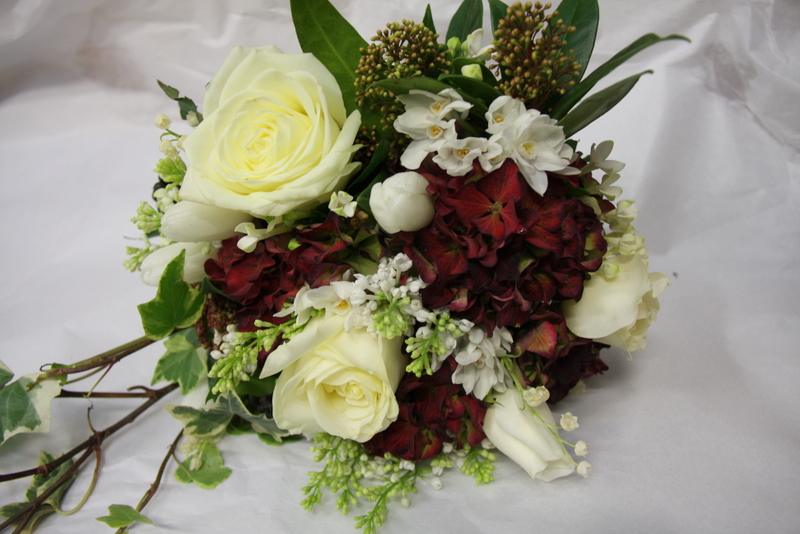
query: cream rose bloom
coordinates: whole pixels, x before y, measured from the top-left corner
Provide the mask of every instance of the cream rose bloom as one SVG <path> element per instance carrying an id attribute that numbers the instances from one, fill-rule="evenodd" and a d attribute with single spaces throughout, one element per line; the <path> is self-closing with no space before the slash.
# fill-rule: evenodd
<path id="1" fill-rule="evenodd" d="M 360 126 L 360 114 L 356 111 L 347 118 L 340 89 L 333 75 L 311 54 L 285 54 L 273 45 L 260 48 L 237 47 L 229 55 L 207 89 L 204 101 L 204 119 L 183 143 L 189 163 L 181 190 L 182 199 L 248 213 L 260 217 L 281 215 L 291 210 L 312 208 L 328 200 L 332 191 L 341 189 L 359 165 L 350 161 L 358 146 L 354 140 Z"/>
<path id="2" fill-rule="evenodd" d="M 401 337 L 391 339 L 375 338 L 364 329 L 345 330 L 345 318 L 336 315 L 311 320 L 302 332 L 278 348 L 268 356 L 261 374 L 261 378 L 281 372 L 275 386 L 273 397 L 273 416 L 278 426 L 293 433 L 315 433 L 322 432 L 363 443 L 385 429 L 397 418 L 399 409 L 394 393 L 404 372 L 408 360 L 402 350 L 403 342 Z"/>
<path id="3" fill-rule="evenodd" d="M 641 253 L 628 254 L 604 258 L 604 268 L 592 274 L 590 279 L 585 283 L 582 298 L 578 301 L 566 301 L 563 305 L 562 309 L 568 328 L 576 335 L 630 351 L 642 349 L 646 347 L 646 335 L 651 321 L 655 320 L 659 309 L 659 302 L 657 298 L 669 283 L 668 279 L 663 273 L 648 273 L 648 263 Z M 608 277 L 604 272 L 616 273 Z"/>
<path id="4" fill-rule="evenodd" d="M 575 463 L 555 436 L 555 423 L 550 410 L 546 404 L 542 404 L 535 408 L 538 418 L 533 413 L 534 408 L 524 406 L 518 389 L 509 389 L 495 398 L 496 402 L 487 409 L 483 425 L 483 431 L 494 446 L 518 464 L 533 478 L 548 481 L 571 474 L 575 469 Z"/>

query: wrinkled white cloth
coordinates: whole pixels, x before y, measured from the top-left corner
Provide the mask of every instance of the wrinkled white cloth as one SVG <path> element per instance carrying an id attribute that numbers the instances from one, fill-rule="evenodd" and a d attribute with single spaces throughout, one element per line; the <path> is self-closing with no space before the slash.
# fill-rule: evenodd
<path id="1" fill-rule="evenodd" d="M 568 410 L 580 418 L 581 427 L 566 437 L 590 442 L 591 475 L 538 484 L 510 460 L 499 461 L 495 483 L 482 487 L 455 471 L 445 475 L 442 492 L 422 484 L 409 510 L 393 505 L 382 532 L 557 532 L 790 532 L 799 526 L 800 464 L 796 451 L 800 433 L 800 359 L 796 354 L 800 330 L 800 221 L 800 5 L 794 0 L 649 0 L 601 0 L 601 21 L 593 68 L 644 33 L 685 33 L 693 43 L 667 42 L 645 51 L 618 70 L 613 79 L 653 68 L 618 107 L 579 134 L 582 150 L 610 138 L 616 142 L 611 158 L 627 163 L 619 183 L 641 212 L 635 224 L 650 250 L 652 268 L 669 274 L 673 285 L 662 295 L 662 311 L 651 329 L 648 348 L 628 360 L 621 350 L 608 351 L 609 372 L 587 381 L 587 391 L 553 407 L 555 417 Z M 287 52 L 298 52 L 287 1 L 229 0 L 174 1 L 20 0 L 0 4 L 0 280 L 0 359 L 20 376 L 48 361 L 76 362 L 141 335 L 136 307 L 155 293 L 123 268 L 125 237 L 139 234 L 128 220 L 153 183 L 159 132 L 151 121 L 161 112 L 177 121 L 177 107 L 155 85 L 158 78 L 201 103 L 204 86 L 233 46 L 277 44 Z M 352 519 L 336 512 L 332 495 L 311 515 L 299 507 L 307 472 L 316 468 L 306 442 L 270 448 L 251 435 L 226 438 L 219 446 L 233 475 L 214 491 L 178 484 L 169 468 L 159 492 L 143 512 L 160 526 L 137 525 L 136 532 L 354 532 Z M 75 515 L 45 519 L 39 533 L 109 532 L 97 521 L 111 503 L 135 505 L 154 479 L 159 463 L 181 424 L 157 408 L 106 443 L 99 486 L 83 510 Z M 85 400 L 57 399 L 52 428 L 61 437 L 17 436 L 0 448 L 0 473 L 34 465 L 38 450 L 60 453 L 87 437 Z M 423 17 L 425 0 L 337 0 L 333 2 L 366 39 L 390 21 Z M 120 363 L 101 384 L 100 391 L 150 383 L 152 368 L 163 349 L 157 345 Z M 140 402 L 95 400 L 91 416 L 96 428 L 106 427 Z M 459 2 L 433 1 L 434 20 L 442 31 Z M 0 486 L 2 505 L 22 498 L 28 480 Z M 64 500 L 67 508 L 79 501 L 92 469 L 86 469 Z"/>

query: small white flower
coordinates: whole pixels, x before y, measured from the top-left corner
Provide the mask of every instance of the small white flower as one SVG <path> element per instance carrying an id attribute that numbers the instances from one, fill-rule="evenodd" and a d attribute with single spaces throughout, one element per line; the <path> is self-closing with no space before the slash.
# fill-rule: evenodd
<path id="1" fill-rule="evenodd" d="M 342 217 L 350 218 L 354 216 L 356 210 L 357 204 L 351 195 L 343 191 L 339 191 L 331 193 L 331 198 L 328 206 L 331 211 Z"/>
<path id="2" fill-rule="evenodd" d="M 458 365 L 452 376 L 453 384 L 462 384 L 466 392 L 472 394 L 479 399 L 483 399 L 493 389 L 498 392 L 505 392 L 509 376 L 507 370 L 499 358 L 508 354 L 513 340 L 509 331 L 504 328 L 496 328 L 492 337 L 486 336 L 486 331 L 481 327 L 474 327 L 465 337 L 461 338 L 455 358 Z"/>
<path id="3" fill-rule="evenodd" d="M 438 490 L 442 489 L 443 485 L 442 480 L 438 477 L 434 476 L 429 479 L 427 479 L 433 489 Z"/>
<path id="4" fill-rule="evenodd" d="M 582 440 L 576 442 L 574 449 L 575 455 L 583 457 L 588 454 L 588 443 Z"/>
<path id="5" fill-rule="evenodd" d="M 590 463 L 586 461 L 581 461 L 577 467 L 577 473 L 586 478 L 589 476 L 589 472 L 591 471 L 592 467 Z"/>
<path id="6" fill-rule="evenodd" d="M 578 428 L 579 426 L 577 417 L 572 415 L 569 411 L 561 416 L 560 422 L 560 426 L 566 431 L 572 431 Z"/>
<path id="7" fill-rule="evenodd" d="M 433 159 L 436 164 L 452 176 L 462 176 L 473 170 L 473 162 L 477 159 L 484 171 L 489 172 L 497 168 L 496 161 L 503 151 L 502 146 L 483 138 L 470 137 L 463 139 L 456 139 L 443 145 Z"/>
<path id="8" fill-rule="evenodd" d="M 178 151 L 175 147 L 173 143 L 170 139 L 165 139 L 160 142 L 158 149 L 169 158 L 174 158 L 178 156 Z"/>
<path id="9" fill-rule="evenodd" d="M 200 122 L 200 118 L 199 114 L 195 111 L 189 111 L 187 114 L 187 121 L 188 125 L 192 127 L 196 127 Z"/>
<path id="10" fill-rule="evenodd" d="M 167 130 L 171 124 L 171 120 L 164 114 L 158 114 L 154 119 L 154 124 L 160 129 Z"/>
<path id="11" fill-rule="evenodd" d="M 543 386 L 539 386 L 535 388 L 529 388 L 524 392 L 523 397 L 526 403 L 527 404 L 532 407 L 536 407 L 540 405 L 548 400 L 550 396 L 549 390 Z"/>

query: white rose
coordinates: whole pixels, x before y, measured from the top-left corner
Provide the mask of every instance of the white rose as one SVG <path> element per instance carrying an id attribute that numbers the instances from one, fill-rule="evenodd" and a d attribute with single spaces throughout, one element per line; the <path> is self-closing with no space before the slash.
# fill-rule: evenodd
<path id="1" fill-rule="evenodd" d="M 528 407 L 524 408 L 521 397 L 517 389 L 510 389 L 496 397 L 496 402 L 487 409 L 483 425 L 484 432 L 494 446 L 522 467 L 533 478 L 549 481 L 573 473 L 575 469 L 575 463 L 557 439 L 554 420 L 548 406 L 543 404 L 535 408 L 538 418 L 532 413 L 534 408 Z"/>
<path id="2" fill-rule="evenodd" d="M 374 216 L 378 223 L 385 232 L 392 234 L 402 231 L 417 231 L 427 226 L 433 219 L 435 213 L 433 197 L 426 191 L 428 183 L 423 176 L 415 172 L 404 172 L 393 175 L 383 182 L 376 183 L 371 190 L 369 204 Z"/>
<path id="3" fill-rule="evenodd" d="M 248 222 L 253 219 L 249 214 L 184 200 L 170 206 L 164 214 L 161 220 L 161 231 L 169 239 L 173 241 L 186 242 L 216 241 L 237 235 L 235 229 L 240 223 Z"/>
<path id="4" fill-rule="evenodd" d="M 375 338 L 364 329 L 344 330 L 345 321 L 342 316 L 312 319 L 302 332 L 278 348 L 268 356 L 261 374 L 262 378 L 280 372 L 273 395 L 273 416 L 278 426 L 293 433 L 313 433 L 322 432 L 363 443 L 385 429 L 397 418 L 399 409 L 394 393 L 404 372 L 408 360 L 402 350 L 403 342 L 401 336 L 391 339 Z"/>
<path id="5" fill-rule="evenodd" d="M 175 243 L 158 249 L 147 256 L 142 263 L 140 268 L 142 281 L 148 285 L 157 287 L 161 277 L 167 265 L 184 250 L 186 251 L 184 267 L 183 280 L 189 284 L 201 282 L 205 276 L 204 264 L 209 259 L 216 258 L 217 249 L 206 243 Z"/>
<path id="6" fill-rule="evenodd" d="M 350 161 L 358 146 L 353 144 L 360 125 L 360 114 L 356 111 L 347 118 L 340 89 L 333 75 L 311 54 L 285 54 L 274 46 L 258 48 L 237 47 L 229 55 L 208 87 L 204 101 L 204 119 L 183 143 L 189 162 L 181 193 L 182 199 L 249 213 L 256 216 L 278 216 L 292 210 L 312 208 L 328 200 L 332 191 L 341 189 L 359 165 Z"/>
<path id="7" fill-rule="evenodd" d="M 640 253 L 612 256 L 604 260 L 604 268 L 592 274 L 589 280 L 585 283 L 582 298 L 578 301 L 565 301 L 562 310 L 568 327 L 575 335 L 631 351 L 645 348 L 647 330 L 651 321 L 655 320 L 659 307 L 658 296 L 669 283 L 667 277 L 660 273 L 648 273 L 648 263 Z"/>

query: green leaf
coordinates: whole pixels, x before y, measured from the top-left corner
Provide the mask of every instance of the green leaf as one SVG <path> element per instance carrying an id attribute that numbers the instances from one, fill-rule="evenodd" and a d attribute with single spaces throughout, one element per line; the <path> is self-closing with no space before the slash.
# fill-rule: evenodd
<path id="1" fill-rule="evenodd" d="M 0 515 L 8 519 L 48 489 L 71 468 L 74 462 L 71 458 L 48 473 L 34 475 L 25 496 L 26 501 L 7 505 L 0 508 Z M 49 496 L 34 514 L 21 533 L 30 534 L 33 530 L 38 520 L 60 510 L 60 505 L 64 494 L 74 481 L 77 475 L 73 474 Z M 39 456 L 39 466 L 52 462 L 56 458 L 43 450 Z"/>
<path id="2" fill-rule="evenodd" d="M 182 250 L 179 255 L 169 263 L 162 274 L 156 296 L 153 300 L 138 306 L 145 334 L 148 338 L 156 340 L 166 337 L 176 329 L 185 328 L 194 324 L 200 317 L 205 297 L 199 290 L 192 287 L 182 279 L 186 250 Z"/>
<path id="3" fill-rule="evenodd" d="M 227 391 L 216 399 L 212 405 L 203 409 L 198 409 L 187 406 L 170 405 L 166 407 L 170 414 L 183 423 L 186 435 L 202 439 L 206 438 L 217 439 L 222 436 L 234 415 L 238 416 L 252 425 L 253 430 L 258 433 L 270 434 L 279 441 L 290 433 L 279 428 L 275 422 L 262 414 L 255 415 L 249 412 L 235 392 Z"/>
<path id="4" fill-rule="evenodd" d="M 387 141 L 381 140 L 376 147 L 369 162 L 347 186 L 347 192 L 356 198 L 362 190 L 363 185 L 366 183 L 368 184 L 381 167 L 381 164 L 388 158 L 389 152 L 389 145 Z"/>
<path id="5" fill-rule="evenodd" d="M 163 380 L 169 382 L 178 382 L 183 395 L 188 394 L 208 372 L 205 349 L 200 348 L 195 329 L 191 329 L 176 333 L 163 343 L 168 350 L 158 362 L 155 369 L 151 385 Z"/>
<path id="6" fill-rule="evenodd" d="M 601 116 L 611 109 L 627 95 L 642 75 L 652 73 L 651 69 L 647 70 L 616 83 L 586 99 L 558 123 L 564 128 L 564 136 L 570 137 Z"/>
<path id="7" fill-rule="evenodd" d="M 158 161 L 154 170 L 165 182 L 172 183 L 181 183 L 185 175 L 187 168 L 185 162 L 179 157 L 173 158 L 163 158 Z"/>
<path id="8" fill-rule="evenodd" d="M 291 0 L 291 11 L 297 37 L 303 51 L 307 53 L 311 53 L 325 65 L 335 78 L 340 87 L 348 114 L 357 109 L 355 102 L 355 72 L 361 57 L 360 49 L 368 45 L 353 27 L 336 9 L 328 0 Z"/>
<path id="9" fill-rule="evenodd" d="M 159 86 L 169 98 L 178 102 L 179 106 L 180 115 L 182 119 L 186 120 L 189 112 L 193 111 L 197 114 L 199 119 L 202 120 L 202 115 L 197 110 L 196 104 L 188 97 L 180 97 L 180 94 L 178 90 L 157 80 Z"/>
<path id="10" fill-rule="evenodd" d="M 37 373 L 21 377 L 15 381 L 0 388 L 0 444 L 16 434 L 26 432 L 48 432 L 50 420 L 50 401 L 62 391 L 59 382 L 53 379 L 49 379 L 36 382 Z"/>
<path id="11" fill-rule="evenodd" d="M 286 443 L 295 442 L 303 439 L 303 435 L 292 435 L 284 437 L 279 441 L 267 434 L 257 434 L 258 439 L 268 445 L 273 446 L 280 446 Z"/>
<path id="12" fill-rule="evenodd" d="M 0 362 L 0 389 L 4 386 L 13 378 L 14 374 L 1 360 Z"/>
<path id="13" fill-rule="evenodd" d="M 557 102 L 550 114 L 552 118 L 559 119 L 566 115 L 600 80 L 626 61 L 641 51 L 660 42 L 679 39 L 689 41 L 686 37 L 675 34 L 663 37 L 651 33 L 643 36 L 614 56 L 590 74 Z"/>
<path id="14" fill-rule="evenodd" d="M 435 25 L 430 4 L 428 4 L 423 18 L 423 25 L 434 33 L 436 33 Z"/>
<path id="15" fill-rule="evenodd" d="M 503 95 L 502 93 L 489 84 L 484 81 L 469 77 L 460 75 L 445 75 L 438 78 L 442 81 L 454 87 L 462 94 L 466 94 L 474 99 L 478 99 L 487 106 L 497 98 Z"/>
<path id="16" fill-rule="evenodd" d="M 595 43 L 599 17 L 599 8 L 597 0 L 563 0 L 556 9 L 559 14 L 558 18 L 567 26 L 574 26 L 577 30 L 567 34 L 566 39 L 567 44 L 561 49 L 565 51 L 574 50 L 576 61 L 581 65 L 577 81 L 582 78 L 591 57 Z"/>
<path id="17" fill-rule="evenodd" d="M 136 522 L 149 524 L 155 526 L 153 521 L 131 507 L 127 505 L 119 505 L 113 504 L 108 507 L 109 515 L 107 516 L 96 518 L 96 520 L 106 523 L 110 528 L 120 528 L 129 526 Z"/>
<path id="18" fill-rule="evenodd" d="M 192 455 L 179 464 L 175 474 L 176 478 L 179 482 L 186 483 L 193 482 L 200 487 L 204 489 L 212 489 L 227 479 L 232 472 L 229 468 L 224 467 L 224 462 L 222 456 L 216 446 L 207 441 L 203 441 L 197 448 Z"/>
<path id="19" fill-rule="evenodd" d="M 236 393 L 239 395 L 247 395 L 257 397 L 261 397 L 272 394 L 274 390 L 274 386 L 277 379 L 277 375 L 273 375 L 265 378 L 252 378 L 249 380 L 240 382 L 236 388 Z"/>
<path id="20" fill-rule="evenodd" d="M 493 31 L 498 28 L 499 20 L 506 17 L 508 7 L 505 3 L 500 0 L 488 0 L 491 20 L 492 26 Z"/>
<path id="21" fill-rule="evenodd" d="M 387 89 L 396 95 L 407 94 L 413 89 L 417 89 L 436 94 L 445 89 L 450 89 L 455 88 L 451 85 L 428 77 L 415 77 L 411 78 L 399 78 L 387 79 L 376 82 L 373 85 Z M 470 110 L 470 114 L 483 119 L 488 108 L 479 100 L 469 95 L 457 90 L 462 98 L 474 106 Z M 443 76 L 444 80 L 449 76 Z"/>
<path id="22" fill-rule="evenodd" d="M 449 25 L 446 37 L 445 42 L 453 37 L 457 37 L 463 43 L 468 35 L 474 31 L 482 27 L 483 21 L 483 0 L 464 0 L 453 16 Z"/>

